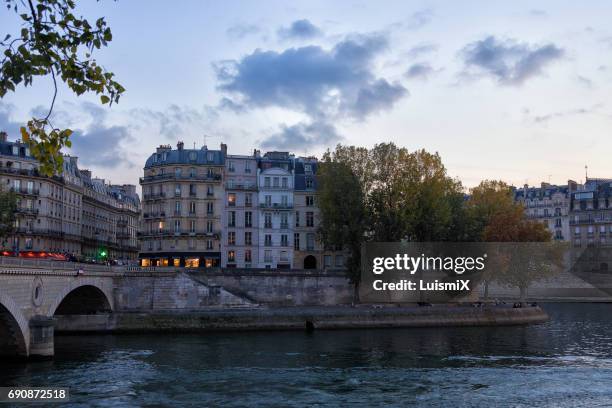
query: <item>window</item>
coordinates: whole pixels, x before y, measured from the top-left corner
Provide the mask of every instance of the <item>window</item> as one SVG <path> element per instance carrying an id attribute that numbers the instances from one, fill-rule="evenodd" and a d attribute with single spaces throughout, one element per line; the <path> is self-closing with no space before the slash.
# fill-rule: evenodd
<path id="1" fill-rule="evenodd" d="M 288 179 L 287 177 L 283 177 L 282 180 L 282 186 L 283 188 L 287 188 L 288 186 Z"/>
<path id="2" fill-rule="evenodd" d="M 196 240 L 190 239 L 189 238 L 188 245 L 189 249 L 192 250 L 196 248 L 195 241 Z"/>
<path id="3" fill-rule="evenodd" d="M 279 186 L 279 177 L 273 177 L 273 187 L 278 188 Z"/>
<path id="4" fill-rule="evenodd" d="M 175 204 L 175 215 L 180 215 L 181 213 L 181 203 L 180 201 L 176 201 Z"/>
<path id="5" fill-rule="evenodd" d="M 234 211 L 229 211 L 228 214 L 228 227 L 235 227 L 236 225 L 236 212 Z"/>
<path id="6" fill-rule="evenodd" d="M 196 231 L 196 222 L 195 220 L 191 220 L 190 223 L 190 231 L 191 233 L 195 233 Z"/>
<path id="7" fill-rule="evenodd" d="M 283 207 L 287 207 L 288 205 L 288 197 L 286 195 L 282 195 L 284 196 L 281 196 L 281 203 Z"/>
<path id="8" fill-rule="evenodd" d="M 208 250 L 212 250 L 213 248 L 213 241 L 211 240 L 207 240 L 206 245 L 206 249 Z"/>
<path id="9" fill-rule="evenodd" d="M 335 260 L 335 266 L 338 267 L 343 267 L 344 265 L 344 259 L 342 255 L 336 255 Z"/>
<path id="10" fill-rule="evenodd" d="M 214 214 L 214 203 L 212 202 L 208 202 L 207 205 L 207 214 Z"/>
<path id="11" fill-rule="evenodd" d="M 288 218 L 288 214 L 286 213 L 282 213 L 281 216 L 281 224 L 280 228 L 283 229 L 288 229 L 289 227 Z"/>
<path id="12" fill-rule="evenodd" d="M 175 196 L 176 196 L 180 197 L 181 195 L 181 186 L 180 184 L 176 184 L 175 187 Z"/>
<path id="13" fill-rule="evenodd" d="M 272 251 L 270 250 L 265 250 L 264 253 L 264 262 L 268 263 L 271 262 L 272 262 Z"/>
<path id="14" fill-rule="evenodd" d="M 213 231 L 213 222 L 211 221 L 207 221 L 207 227 L 206 232 L 208 233 L 212 233 Z"/>
<path id="15" fill-rule="evenodd" d="M 265 236 L 264 245 L 267 246 L 272 246 L 272 235 L 270 234 L 266 234 Z"/>
<path id="16" fill-rule="evenodd" d="M 248 263 L 252 262 L 252 253 L 250 249 L 246 249 L 248 250 L 245 250 L 245 257 L 244 261 Z"/>
<path id="17" fill-rule="evenodd" d="M 178 179 L 181 175 L 181 168 L 177 168 L 179 167 L 175 168 L 175 175 Z"/>
<path id="18" fill-rule="evenodd" d="M 251 228 L 252 226 L 252 213 L 251 211 L 247 211 L 246 213 L 245 211 L 245 219 L 244 224 L 246 228 Z"/>
<path id="19" fill-rule="evenodd" d="M 250 161 L 246 161 L 245 164 L 245 173 L 251 173 L 251 165 Z"/>
<path id="20" fill-rule="evenodd" d="M 288 252 L 286 251 L 281 251 L 280 254 L 280 261 L 283 262 L 288 262 Z"/>
<path id="21" fill-rule="evenodd" d="M 271 213 L 267 212 L 264 215 L 264 228 L 272 228 L 272 217 Z"/>
<path id="22" fill-rule="evenodd" d="M 324 267 L 331 267 L 332 263 L 332 256 L 330 255 L 325 255 L 324 258 Z"/>
<path id="23" fill-rule="evenodd" d="M 299 249 L 300 251 L 300 234 L 298 233 L 294 233 L 294 250 L 298 251 Z"/>
<path id="24" fill-rule="evenodd" d="M 189 192 L 190 196 L 197 196 L 197 192 L 196 185 L 192 184 L 190 184 L 189 187 Z"/>
<path id="25" fill-rule="evenodd" d="M 175 220 L 174 223 L 174 232 L 176 233 L 180 232 L 181 221 L 179 220 Z"/>
<path id="26" fill-rule="evenodd" d="M 271 195 L 266 195 L 265 198 L 265 205 L 269 207 L 272 203 L 272 199 Z"/>
<path id="27" fill-rule="evenodd" d="M 190 204 L 189 211 L 190 215 L 195 215 L 196 213 L 196 202 L 192 201 Z"/>
<path id="28" fill-rule="evenodd" d="M 227 254 L 228 262 L 235 262 L 235 251 L 231 250 L 230 252 L 229 250 Z"/>
<path id="29" fill-rule="evenodd" d="M 207 196 L 214 196 L 214 186 L 210 185 L 207 185 Z"/>
<path id="30" fill-rule="evenodd" d="M 249 206 L 248 207 L 252 206 L 252 195 L 251 193 L 247 193 L 246 195 L 245 193 L 245 206 Z"/>
<path id="31" fill-rule="evenodd" d="M 305 164 L 304 167 L 305 173 L 308 173 L 306 174 L 312 173 L 312 165 L 310 164 Z"/>
<path id="32" fill-rule="evenodd" d="M 207 157 L 207 161 L 210 162 L 214 161 L 214 153 L 212 152 L 208 152 Z"/>
<path id="33" fill-rule="evenodd" d="M 307 189 L 312 189 L 313 187 L 313 179 L 308 177 L 308 178 L 305 179 L 305 185 Z"/>
<path id="34" fill-rule="evenodd" d="M 312 251 L 314 250 L 315 242 L 315 235 L 312 233 L 308 233 L 307 236 L 307 249 L 308 251 Z"/>
<path id="35" fill-rule="evenodd" d="M 281 237 L 281 246 L 285 247 L 288 246 L 288 236 L 286 234 L 282 234 Z"/>
<path id="36" fill-rule="evenodd" d="M 228 193 L 228 206 L 235 206 L 236 204 L 236 194 L 234 193 Z"/>
<path id="37" fill-rule="evenodd" d="M 309 227 L 313 227 L 314 225 L 314 216 L 313 212 L 307 212 L 306 215 L 306 226 Z"/>
<path id="38" fill-rule="evenodd" d="M 305 196 L 306 206 L 314 206 L 314 196 Z"/>
<path id="39" fill-rule="evenodd" d="M 268 187 L 272 186 L 270 184 L 270 177 L 265 177 L 264 180 L 264 187 Z"/>
<path id="40" fill-rule="evenodd" d="M 235 239 L 235 232 L 233 231 L 229 231 L 228 234 L 228 245 L 234 245 L 236 244 Z"/>
<path id="41" fill-rule="evenodd" d="M 228 171 L 231 172 L 235 172 L 235 168 L 234 163 L 233 161 L 228 161 Z"/>
<path id="42" fill-rule="evenodd" d="M 196 161 L 197 159 L 197 152 L 193 151 L 189 153 L 189 160 L 192 161 Z"/>
<path id="43" fill-rule="evenodd" d="M 252 245 L 252 232 L 248 231 L 246 231 L 244 237 L 244 244 L 247 245 Z"/>
<path id="44" fill-rule="evenodd" d="M 25 249 L 32 249 L 33 247 L 33 239 L 31 238 L 25 238 Z"/>
<path id="45" fill-rule="evenodd" d="M 185 261 L 185 267 L 188 268 L 195 268 L 199 267 L 199 258 L 186 258 Z"/>

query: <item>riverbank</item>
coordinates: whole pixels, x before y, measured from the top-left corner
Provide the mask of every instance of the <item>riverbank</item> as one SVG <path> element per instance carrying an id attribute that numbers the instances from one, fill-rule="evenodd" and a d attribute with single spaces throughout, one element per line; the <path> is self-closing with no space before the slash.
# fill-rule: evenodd
<path id="1" fill-rule="evenodd" d="M 403 307 L 381 307 L 363 306 L 353 307 L 345 306 L 227 309 L 187 311 L 121 312 L 109 314 L 55 316 L 55 331 L 60 333 L 73 332 L 135 333 L 142 332 L 195 332 L 218 331 L 348 329 L 417 327 L 476 326 L 498 326 L 542 323 L 548 320 L 548 315 L 539 307 L 514 308 L 506 306 L 496 306 L 480 307 L 435 305 L 428 307 L 407 306 Z"/>

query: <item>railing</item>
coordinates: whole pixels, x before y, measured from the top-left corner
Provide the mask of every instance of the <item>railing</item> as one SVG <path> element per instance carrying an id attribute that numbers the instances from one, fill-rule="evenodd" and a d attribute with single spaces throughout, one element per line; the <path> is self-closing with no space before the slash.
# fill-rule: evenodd
<path id="1" fill-rule="evenodd" d="M 166 196 L 165 192 L 161 192 L 157 193 L 143 194 L 143 199 L 146 200 L 154 200 L 163 198 Z"/>
<path id="2" fill-rule="evenodd" d="M 138 237 L 153 237 L 176 236 L 200 236 L 217 237 L 221 235 L 220 231 L 211 231 L 199 230 L 195 231 L 187 230 L 157 230 L 153 231 L 139 231 L 137 234 Z"/>
<path id="3" fill-rule="evenodd" d="M 259 208 L 269 209 L 284 210 L 288 210 L 293 209 L 293 204 L 267 203 L 261 203 Z"/>
<path id="4" fill-rule="evenodd" d="M 20 214 L 30 215 L 35 216 L 39 213 L 39 209 L 29 208 L 18 207 L 17 209 L 16 207 L 16 212 Z"/>
<path id="5" fill-rule="evenodd" d="M 34 188 L 20 187 L 21 188 L 12 187 L 11 186 L 10 191 L 18 194 L 27 195 L 31 195 L 35 196 L 39 195 L 39 190 Z"/>
<path id="6" fill-rule="evenodd" d="M 192 175 L 185 175 L 179 174 L 169 173 L 167 174 L 162 174 L 158 175 L 141 177 L 140 180 L 140 184 L 145 183 L 158 181 L 171 180 L 178 180 L 187 181 L 191 180 L 198 181 L 219 181 L 223 178 L 221 174 Z"/>
<path id="7" fill-rule="evenodd" d="M 228 190 L 242 190 L 253 191 L 257 190 L 257 188 L 256 184 L 250 183 L 234 183 L 226 182 L 224 187 Z"/>

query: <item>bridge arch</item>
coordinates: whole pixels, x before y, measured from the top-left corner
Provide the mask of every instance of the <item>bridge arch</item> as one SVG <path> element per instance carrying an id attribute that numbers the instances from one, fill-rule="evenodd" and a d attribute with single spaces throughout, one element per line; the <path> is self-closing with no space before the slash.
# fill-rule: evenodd
<path id="1" fill-rule="evenodd" d="M 95 279 L 80 279 L 77 281 L 73 281 L 61 291 L 50 306 L 49 311 L 49 316 L 69 314 L 90 314 L 98 312 L 112 312 L 114 309 L 114 304 L 110 288 L 106 288 L 104 285 L 100 285 Z"/>
<path id="2" fill-rule="evenodd" d="M 0 357 L 6 357 L 27 356 L 29 347 L 29 329 L 28 324 L 24 316 L 14 301 L 6 295 L 0 293 Z"/>

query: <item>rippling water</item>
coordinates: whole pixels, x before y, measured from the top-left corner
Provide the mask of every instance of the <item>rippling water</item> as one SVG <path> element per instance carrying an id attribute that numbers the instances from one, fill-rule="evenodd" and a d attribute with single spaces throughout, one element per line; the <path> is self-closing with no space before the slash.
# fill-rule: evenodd
<path id="1" fill-rule="evenodd" d="M 65 386 L 70 388 L 72 406 L 230 406 L 332 406 L 362 403 L 368 406 L 514 406 L 587 407 L 612 405 L 612 304 L 559 304 L 544 306 L 551 316 L 549 323 L 525 327 L 473 328 L 393 329 L 338 331 L 233 333 L 190 335 L 57 336 L 56 341 L 56 357 L 54 361 L 23 364 L 0 364 L 0 385 Z"/>

